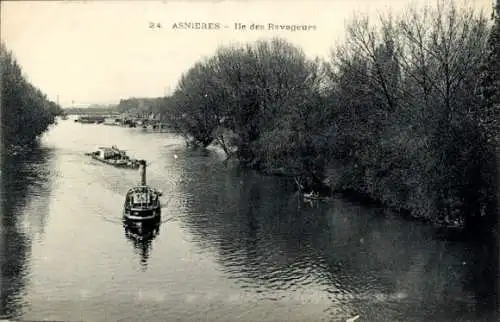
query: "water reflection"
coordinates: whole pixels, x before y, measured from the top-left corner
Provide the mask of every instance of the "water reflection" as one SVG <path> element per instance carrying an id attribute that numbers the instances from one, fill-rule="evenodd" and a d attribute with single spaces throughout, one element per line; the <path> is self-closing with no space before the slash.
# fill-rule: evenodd
<path id="1" fill-rule="evenodd" d="M 33 238 L 41 238 L 44 232 L 44 227 L 48 217 L 49 211 L 54 150 L 35 146 L 29 153 L 22 155 L 2 155 L 2 170 L 1 209 L 2 213 L 1 224 L 1 237 L 0 248 L 2 292 L 0 292 L 0 317 L 10 316 L 15 317 L 19 315 L 22 303 L 20 299 L 29 273 L 28 269 L 29 255 Z"/>
<path id="2" fill-rule="evenodd" d="M 359 314 L 374 321 L 424 319 L 440 320 L 479 319 L 479 305 L 486 295 L 463 283 L 472 270 L 482 270 L 485 264 L 474 259 L 475 255 L 461 244 L 447 242 L 434 239 L 432 230 L 426 226 L 387 217 L 381 209 L 365 208 L 339 197 L 329 204 L 322 204 L 311 207 L 299 200 L 292 190 L 293 184 L 286 180 L 261 176 L 256 173 L 237 169 L 222 169 L 218 159 L 209 155 L 196 160 L 185 157 L 183 175 L 198 180 L 182 180 L 179 186 L 186 197 L 185 206 L 188 214 L 180 219 L 202 252 L 210 251 L 215 254 L 225 274 L 253 296 L 267 299 L 309 302 L 323 299 L 330 303 L 326 311 L 331 318 L 341 320 Z M 495 281 L 481 274 L 474 274 L 476 284 L 490 284 Z M 489 292 L 489 298 L 495 295 Z"/>
<path id="3" fill-rule="evenodd" d="M 466 248 L 470 255 L 469 259 L 469 263 L 465 263 L 466 265 L 467 273 L 463 281 L 464 289 L 474 293 L 476 299 L 475 308 L 477 312 L 488 314 L 487 312 L 493 312 L 495 322 L 500 318 L 499 301 L 498 293 L 499 289 L 499 262 L 498 243 L 494 240 L 489 240 L 484 243 L 478 244 L 467 245 Z"/>
<path id="4" fill-rule="evenodd" d="M 140 257 L 141 266 L 143 270 L 147 270 L 148 261 L 150 257 L 150 253 L 152 248 L 152 243 L 155 238 L 159 235 L 159 229 L 161 224 L 161 220 L 160 218 L 156 220 L 147 221 L 143 222 L 139 221 L 134 221 L 123 219 L 123 223 L 124 231 L 126 238 L 131 241 L 133 245 L 135 250 L 139 253 Z"/>

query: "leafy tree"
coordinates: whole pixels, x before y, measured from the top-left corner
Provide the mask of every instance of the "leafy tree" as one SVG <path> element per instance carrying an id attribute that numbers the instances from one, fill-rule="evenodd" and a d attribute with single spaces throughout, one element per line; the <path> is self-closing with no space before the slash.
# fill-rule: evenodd
<path id="1" fill-rule="evenodd" d="M 494 197 L 498 190 L 497 183 L 498 166 L 495 156 L 498 137 L 498 85 L 499 59 L 498 18 L 492 30 L 483 14 L 468 7 L 459 7 L 452 1 L 442 0 L 434 7 L 410 8 L 399 17 L 380 16 L 377 28 L 365 17 L 356 18 L 348 25 L 346 41 L 333 52 L 330 62 L 308 59 L 301 49 L 279 38 L 219 48 L 213 56 L 198 62 L 184 74 L 174 94 L 166 99 L 162 111 L 187 139 L 203 147 L 213 144 L 221 145 L 228 157 L 235 156 L 243 165 L 269 173 L 279 173 L 295 177 L 299 187 L 319 189 L 326 186 L 332 189 L 361 192 L 394 208 L 409 212 L 417 217 L 475 227 L 494 226 Z"/>
<path id="2" fill-rule="evenodd" d="M 500 201 L 499 180 L 500 170 L 499 158 L 500 152 L 499 146 L 500 126 L 499 122 L 500 112 L 500 4 L 497 0 L 493 24 L 489 34 L 488 43 L 480 70 L 479 80 L 480 88 L 478 95 L 479 103 L 474 108 L 470 122 L 477 126 L 474 128 L 477 139 L 474 159 L 477 170 L 474 174 L 480 188 L 471 193 L 474 204 L 479 204 L 480 208 L 470 220 L 469 228 L 493 231 L 499 238 L 498 225 L 498 218 Z"/>
<path id="3" fill-rule="evenodd" d="M 2 105 L 1 103 L 2 131 L 2 149 L 7 149 L 23 147 L 34 143 L 41 134 L 48 129 L 49 125 L 53 124 L 56 116 L 62 114 L 62 109 L 55 102 L 48 100 L 46 95 L 27 81 L 23 75 L 21 68 L 11 53 L 2 42 L 0 49 L 1 81 L 2 82 L 1 91 Z"/>
<path id="4" fill-rule="evenodd" d="M 341 113 L 350 131 L 339 133 L 337 156 L 345 167 L 341 177 L 342 187 L 366 193 L 377 199 L 395 207 L 407 209 L 428 216 L 439 213 L 450 220 L 464 220 L 465 214 L 469 213 L 467 195 L 482 184 L 473 180 L 479 168 L 474 161 L 479 140 L 474 134 L 474 123 L 470 121 L 471 109 L 480 103 L 474 94 L 478 87 L 479 66 L 486 43 L 488 33 L 486 18 L 469 8 L 457 8 L 453 2 L 442 1 L 435 8 L 427 7 L 423 9 L 410 8 L 403 16 L 395 19 L 391 16 L 380 17 L 380 25 L 378 29 L 372 27 L 366 18 L 355 19 L 348 27 L 347 41 L 336 53 L 333 62 L 335 73 L 332 95 L 343 105 L 342 109 L 348 108 L 352 113 Z M 340 144 L 349 141 L 349 146 Z"/>

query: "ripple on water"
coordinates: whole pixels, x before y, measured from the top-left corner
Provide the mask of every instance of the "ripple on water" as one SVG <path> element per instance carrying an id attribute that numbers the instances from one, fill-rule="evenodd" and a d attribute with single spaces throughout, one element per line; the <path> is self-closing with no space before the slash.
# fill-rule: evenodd
<path id="1" fill-rule="evenodd" d="M 421 226 L 409 226 L 396 220 L 388 222 L 368 209 L 339 198 L 330 205 L 308 207 L 299 203 L 282 179 L 261 176 L 253 172 L 222 166 L 221 157 L 213 151 L 204 152 L 187 150 L 178 137 L 143 134 L 139 130 L 70 123 L 53 130 L 45 139 L 53 148 L 10 176 L 11 218 L 3 221 L 2 231 L 7 233 L 9 247 L 5 249 L 11 267 L 6 304 L 14 311 L 24 312 L 23 320 L 38 320 L 42 319 L 100 321 L 107 320 L 154 321 L 176 320 L 181 321 L 343 321 L 359 314 L 361 321 L 437 320 L 442 321 L 475 320 L 477 302 L 475 285 L 465 285 L 463 276 L 481 276 L 460 262 L 474 262 L 474 252 L 465 252 L 460 245 L 453 246 L 432 240 Z M 100 145 L 115 144 L 149 160 L 148 182 L 164 192 L 162 212 L 165 225 L 152 242 L 134 241 L 125 236 L 121 221 L 124 192 L 139 179 L 138 171 L 123 171 L 94 162 L 82 154 Z M 43 243 L 32 243 L 39 232 L 45 236 Z"/>

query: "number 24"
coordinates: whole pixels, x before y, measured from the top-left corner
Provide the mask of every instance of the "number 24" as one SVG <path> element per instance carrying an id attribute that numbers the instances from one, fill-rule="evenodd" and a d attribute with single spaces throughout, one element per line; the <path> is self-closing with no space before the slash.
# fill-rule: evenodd
<path id="1" fill-rule="evenodd" d="M 157 28 L 161 28 L 161 24 L 158 22 L 149 22 L 149 28 L 153 29 Z"/>

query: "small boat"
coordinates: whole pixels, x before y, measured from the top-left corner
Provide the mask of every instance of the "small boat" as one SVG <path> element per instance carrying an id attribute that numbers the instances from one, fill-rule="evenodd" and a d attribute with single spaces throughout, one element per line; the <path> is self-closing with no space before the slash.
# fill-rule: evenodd
<path id="1" fill-rule="evenodd" d="M 161 192 L 151 187 L 146 184 L 146 162 L 144 159 L 139 161 L 141 168 L 141 181 L 140 185 L 130 188 L 125 197 L 124 208 L 124 219 L 127 220 L 139 221 L 152 220 L 159 220 L 161 217 L 161 205 L 159 197 L 163 195 Z"/>
<path id="2" fill-rule="evenodd" d="M 139 160 L 130 158 L 125 151 L 119 149 L 115 146 L 110 147 L 112 148 L 106 147 L 100 147 L 94 152 L 90 153 L 86 153 L 86 155 L 90 156 L 94 159 L 107 164 L 117 167 L 135 169 L 139 168 Z"/>
<path id="3" fill-rule="evenodd" d="M 313 192 L 308 193 L 304 193 L 303 195 L 304 199 L 317 200 L 323 199 L 323 198 L 319 196 L 319 194 L 312 191 Z"/>
<path id="4" fill-rule="evenodd" d="M 303 198 L 305 202 L 311 203 L 320 201 L 321 202 L 328 202 L 329 198 L 330 197 L 325 197 L 320 195 L 319 193 L 313 191 L 309 193 L 303 193 Z"/>
<path id="5" fill-rule="evenodd" d="M 119 126 L 120 124 L 120 119 L 116 118 L 112 118 L 112 117 L 110 118 L 105 118 L 104 122 L 103 123 L 104 125 L 115 126 Z"/>

